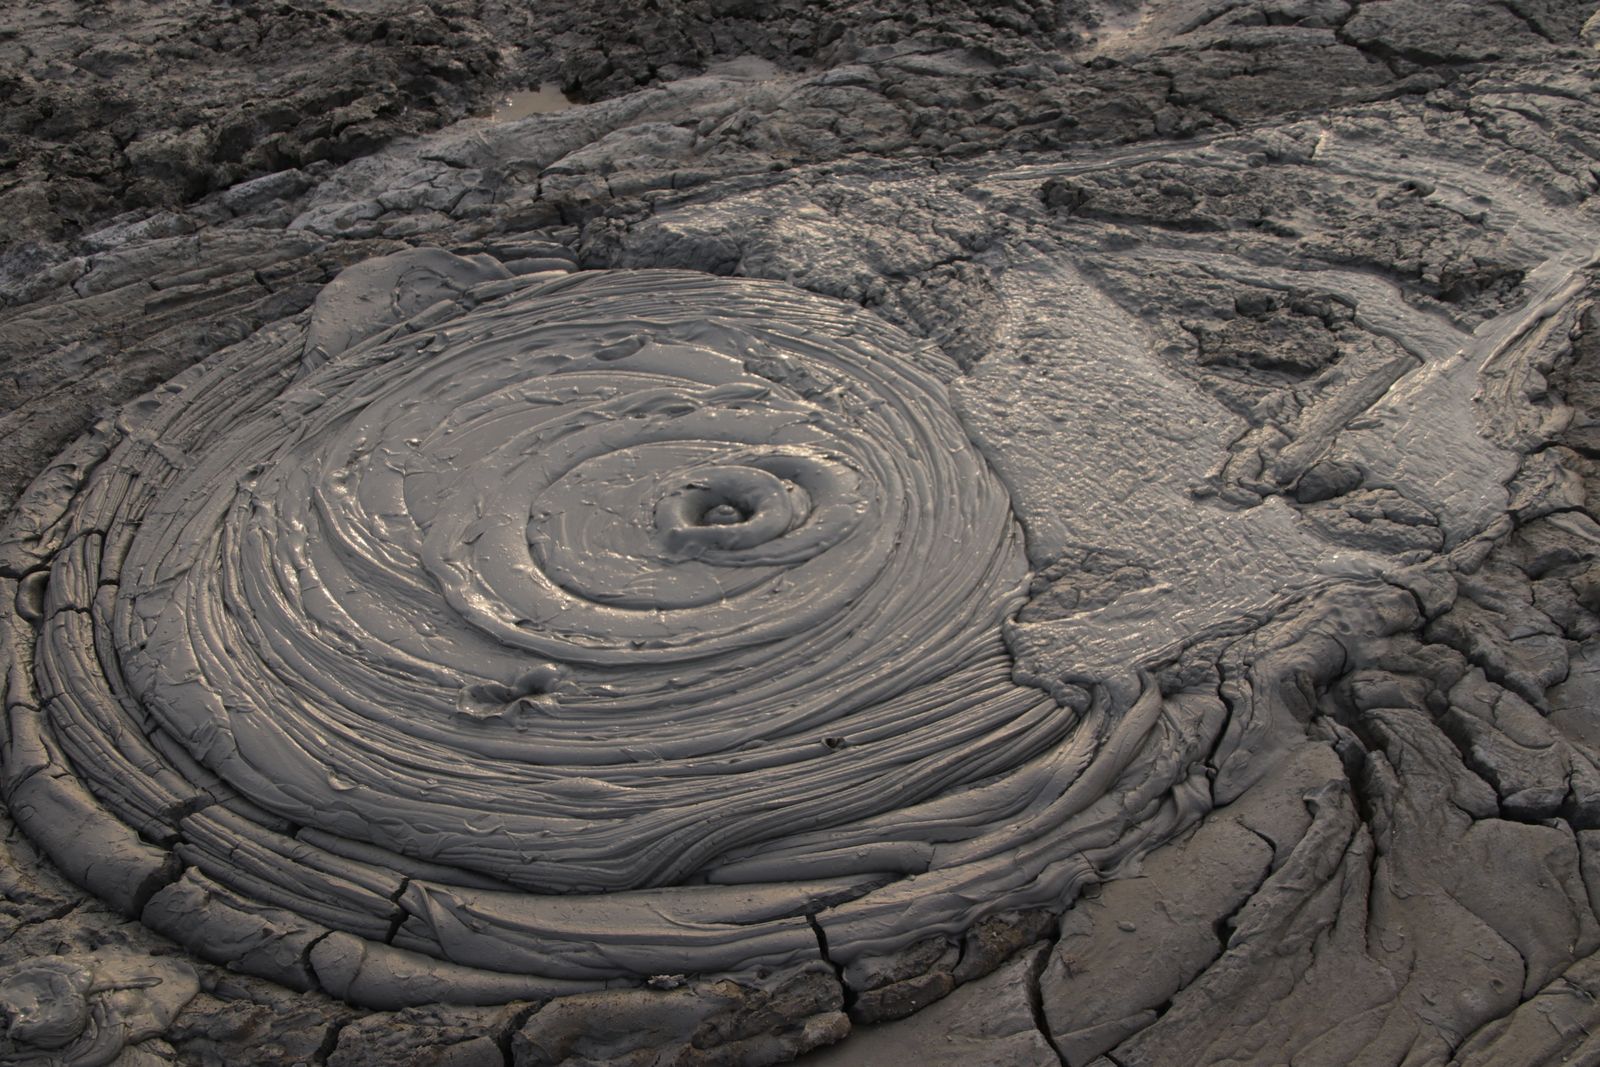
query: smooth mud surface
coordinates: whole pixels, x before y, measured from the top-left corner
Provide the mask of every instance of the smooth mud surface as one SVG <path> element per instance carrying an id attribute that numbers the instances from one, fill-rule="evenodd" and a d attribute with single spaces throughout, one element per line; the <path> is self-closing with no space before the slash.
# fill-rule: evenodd
<path id="1" fill-rule="evenodd" d="M 756 7 L 410 6 L 370 0 L 273 9 L 44 5 L 0 28 L 15 82 L 0 289 L 4 851 L 0 868 L 0 1060 L 46 1064 L 758 1065 L 1544 1064 L 1584 1059 L 1600 1020 L 1600 497 L 1596 33 L 1587 4 L 1368 2 Z"/>
<path id="2" fill-rule="evenodd" d="M 566 97 L 557 85 L 545 84 L 532 89 L 518 90 L 510 92 L 496 100 L 489 117 L 496 121 L 514 121 L 534 115 L 551 113 L 573 106 L 573 102 Z"/>

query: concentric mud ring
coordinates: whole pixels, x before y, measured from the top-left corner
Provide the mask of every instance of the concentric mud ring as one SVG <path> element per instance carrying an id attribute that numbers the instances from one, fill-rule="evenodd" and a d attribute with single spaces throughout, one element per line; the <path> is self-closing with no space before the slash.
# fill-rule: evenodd
<path id="1" fill-rule="evenodd" d="M 1023 603 L 1028 564 L 1005 491 L 950 409 L 945 385 L 957 371 L 936 351 L 858 308 L 771 283 L 660 271 L 588 273 L 519 285 L 497 283 L 314 366 L 298 325 L 267 333 L 185 374 L 79 445 L 34 485 L 7 548 L 22 585 L 11 637 L 31 676 L 13 674 L 5 781 L 16 818 L 74 879 L 205 957 L 375 1005 L 542 995 L 660 973 L 741 971 L 816 957 L 819 927 L 843 959 L 954 930 L 1004 907 L 1064 899 L 1095 870 L 1094 848 L 1127 851 L 1122 830 L 1102 844 L 1058 832 L 1106 794 L 1160 714 L 1155 694 L 1113 725 L 1094 709 L 1080 717 L 1014 678 L 1000 623 Z M 1141 774 L 1156 808 L 1188 764 L 1178 757 Z"/>

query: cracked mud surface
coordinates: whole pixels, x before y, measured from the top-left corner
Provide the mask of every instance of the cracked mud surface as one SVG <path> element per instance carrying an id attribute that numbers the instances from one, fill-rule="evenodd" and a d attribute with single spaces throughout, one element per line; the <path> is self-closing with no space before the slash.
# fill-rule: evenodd
<path id="1" fill-rule="evenodd" d="M 1600 312 L 1594 308 L 1600 118 L 1589 4 L 1311 0 L 1011 5 L 425 5 L 352 3 L 210 6 L 49 3 L 0 24 L 8 57 L 0 327 L 6 745 L 0 1000 L 45 1004 L 5 1040 L 26 1061 L 209 1064 L 1176 1064 L 1536 1064 L 1588 1061 L 1600 979 L 1600 469 Z M 587 103 L 510 122 L 477 118 L 503 86 L 548 81 Z"/>

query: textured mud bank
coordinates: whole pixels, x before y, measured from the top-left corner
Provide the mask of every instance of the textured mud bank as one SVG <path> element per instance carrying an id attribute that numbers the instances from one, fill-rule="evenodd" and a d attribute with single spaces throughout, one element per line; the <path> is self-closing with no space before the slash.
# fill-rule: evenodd
<path id="1" fill-rule="evenodd" d="M 153 1064 L 815 1064 L 1546 1063 L 1591 1056 L 1600 841 L 1600 529 L 1592 505 L 1600 345 L 1594 302 L 1600 121 L 1585 4 L 1335 2 L 905 9 L 707 5 L 615 12 L 362 4 L 209 10 L 186 61 L 268 53 L 306 19 L 340 31 L 270 76 L 316 88 L 365 40 L 372 115 L 318 131 L 314 103 L 270 122 L 232 88 L 161 136 L 205 140 L 169 175 L 129 138 L 89 167 L 91 136 L 17 112 L 14 236 L 0 256 L 5 737 L 0 773 L 7 813 L 0 993 L 17 1062 Z M 41 9 L 8 29 L 31 93 L 105 101 L 176 33 L 182 5 L 121 38 L 116 4 Z M 518 118 L 480 118 L 518 77 L 592 102 Z M 64 56 L 105 83 L 50 81 Z M 428 107 L 390 115 L 390 92 Z"/>

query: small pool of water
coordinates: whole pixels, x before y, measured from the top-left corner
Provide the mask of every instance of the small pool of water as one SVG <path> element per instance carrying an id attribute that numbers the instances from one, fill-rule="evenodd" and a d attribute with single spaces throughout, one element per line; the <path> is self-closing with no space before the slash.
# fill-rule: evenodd
<path id="1" fill-rule="evenodd" d="M 574 102 L 567 98 L 555 83 L 546 83 L 534 88 L 505 93 L 497 99 L 489 116 L 493 121 L 512 121 L 533 115 L 553 112 L 572 107 Z"/>

